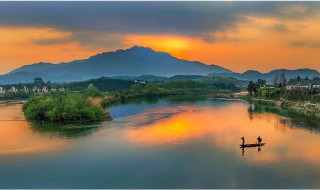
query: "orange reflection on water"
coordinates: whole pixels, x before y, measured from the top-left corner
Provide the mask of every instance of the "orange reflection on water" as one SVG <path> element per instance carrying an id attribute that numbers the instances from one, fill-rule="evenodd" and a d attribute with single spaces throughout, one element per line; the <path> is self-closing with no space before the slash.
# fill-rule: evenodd
<path id="1" fill-rule="evenodd" d="M 160 144 L 177 143 L 182 142 L 195 137 L 200 137 L 204 132 L 204 130 L 209 129 L 202 126 L 196 128 L 193 122 L 192 124 L 193 114 L 188 112 L 186 113 L 182 113 L 178 115 L 168 119 L 149 125 L 144 126 L 138 129 L 129 130 L 128 132 L 129 138 L 135 141 L 135 142 L 142 143 L 150 145 Z"/>
<path id="2" fill-rule="evenodd" d="M 35 133 L 31 130 L 29 125 L 26 121 L 22 121 L 24 118 L 21 108 L 22 105 L 11 105 L 9 106 L 0 106 L 0 114 L 1 112 L 0 121 L 0 155 L 5 155 L 21 153 L 38 153 L 46 151 L 53 151 L 59 148 L 66 146 L 66 142 L 62 139 L 55 139 L 48 136 Z"/>
<path id="3" fill-rule="evenodd" d="M 320 140 L 318 135 L 306 130 L 295 128 L 283 122 L 281 117 L 277 115 L 268 113 L 254 113 L 250 115 L 248 112 L 248 105 L 240 103 L 232 103 L 219 107 L 191 107 L 183 112 L 177 113 L 169 117 L 150 124 L 144 125 L 128 130 L 128 136 L 132 143 L 142 146 L 151 146 L 177 144 L 186 143 L 190 140 L 204 138 L 208 140 L 215 146 L 225 149 L 231 149 L 241 156 L 241 151 L 238 146 L 241 142 L 240 137 L 246 136 L 246 143 L 255 143 L 259 134 L 267 144 L 262 149 L 259 153 L 257 148 L 245 150 L 248 161 L 257 162 L 276 162 L 280 160 L 300 160 L 316 162 L 320 162 Z M 144 116 L 138 116 L 138 119 L 149 119 Z M 161 110 L 155 110 L 155 112 L 161 112 Z"/>
<path id="4" fill-rule="evenodd" d="M 25 121 L 1 121 L 0 132 L 0 137 L 1 141 L 0 146 L 0 155 L 5 154 L 28 153 L 37 153 L 45 151 L 52 151 L 58 148 L 64 147 L 66 142 L 60 139 L 59 140 L 55 140 L 43 135 L 33 133 L 30 129 L 29 124 Z"/>

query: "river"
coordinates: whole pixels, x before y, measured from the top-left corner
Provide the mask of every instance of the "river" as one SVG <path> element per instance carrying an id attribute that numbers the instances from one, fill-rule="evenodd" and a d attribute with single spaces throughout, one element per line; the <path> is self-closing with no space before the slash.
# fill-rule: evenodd
<path id="1" fill-rule="evenodd" d="M 248 103 L 243 101 L 211 99 L 185 100 L 178 98 L 166 98 L 158 100 L 143 100 L 117 105 L 108 109 L 114 120 L 88 126 L 75 128 L 59 129 L 32 127 L 24 118 L 20 105 L 0 106 L 0 188 L 320 188 L 320 135 L 314 130 L 304 127 L 304 123 L 294 122 L 289 118 L 271 113 L 250 111 Z M 260 148 L 247 148 L 243 150 L 239 147 L 243 135 L 246 139 L 246 143 L 255 143 L 259 134 L 267 145 Z"/>

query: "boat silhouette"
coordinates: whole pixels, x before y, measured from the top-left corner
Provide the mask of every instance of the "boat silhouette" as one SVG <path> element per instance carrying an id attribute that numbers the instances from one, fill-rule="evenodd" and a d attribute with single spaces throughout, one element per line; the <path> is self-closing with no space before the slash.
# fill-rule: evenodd
<path id="1" fill-rule="evenodd" d="M 265 145 L 267 143 L 257 143 L 253 144 L 240 144 L 240 148 L 244 148 L 255 147 L 260 147 Z"/>

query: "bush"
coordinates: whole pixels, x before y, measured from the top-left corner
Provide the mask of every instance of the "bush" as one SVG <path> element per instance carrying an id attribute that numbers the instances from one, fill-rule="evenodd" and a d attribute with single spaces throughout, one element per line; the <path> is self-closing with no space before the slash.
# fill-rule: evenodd
<path id="1" fill-rule="evenodd" d="M 72 93 L 59 93 L 55 94 L 52 94 L 40 96 L 35 96 L 29 99 L 29 101 L 24 104 L 23 109 L 24 113 L 28 120 L 66 123 L 87 122 L 102 121 L 110 118 L 109 114 L 103 108 L 93 105 L 87 101 L 83 95 Z"/>

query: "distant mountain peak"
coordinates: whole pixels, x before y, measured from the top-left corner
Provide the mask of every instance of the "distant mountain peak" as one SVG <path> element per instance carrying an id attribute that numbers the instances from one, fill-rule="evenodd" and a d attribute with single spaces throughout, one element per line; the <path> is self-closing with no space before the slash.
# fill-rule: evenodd
<path id="1" fill-rule="evenodd" d="M 135 45 L 127 49 L 122 49 L 114 51 L 104 52 L 97 54 L 86 59 L 76 60 L 69 62 L 57 64 L 43 63 L 42 62 L 22 67 L 0 77 L 0 83 L 13 83 L 23 81 L 32 81 L 33 77 L 46 76 L 48 80 L 62 82 L 73 80 L 80 80 L 100 77 L 103 76 L 132 76 L 149 75 L 168 76 L 166 77 L 177 75 L 206 75 L 210 73 L 232 73 L 231 71 L 222 67 L 215 65 L 209 65 L 196 61 L 190 61 L 177 58 L 167 53 L 159 51 L 156 51 L 148 47 L 140 46 Z M 13 74 L 18 72 L 24 72 L 25 77 L 20 76 L 16 78 Z"/>
<path id="2" fill-rule="evenodd" d="M 141 46 L 135 45 L 130 48 L 126 49 L 127 50 L 150 50 L 154 51 L 154 50 L 148 47 Z"/>

